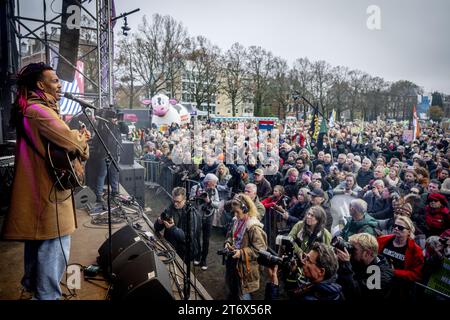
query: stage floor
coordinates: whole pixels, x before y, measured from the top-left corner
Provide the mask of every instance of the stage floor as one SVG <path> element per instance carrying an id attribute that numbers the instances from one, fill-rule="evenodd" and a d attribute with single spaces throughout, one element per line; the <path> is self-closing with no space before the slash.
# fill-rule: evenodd
<path id="1" fill-rule="evenodd" d="M 98 249 L 108 237 L 108 230 L 107 226 L 101 225 L 91 225 L 91 218 L 86 210 L 77 210 L 78 227 L 72 236 L 71 251 L 69 264 L 79 264 L 85 266 L 96 264 L 96 258 L 98 255 Z M 22 294 L 22 289 L 20 282 L 23 272 L 23 251 L 24 243 L 15 241 L 0 241 L 0 300 L 17 300 L 31 298 Z M 71 300 L 105 300 L 109 285 L 108 282 L 95 280 L 85 280 L 82 275 L 81 280 L 80 289 L 76 290 L 76 296 L 70 297 Z M 196 285 L 205 299 L 212 299 L 197 279 Z M 113 225 L 113 233 L 125 225 L 125 223 Z M 62 284 L 63 294 L 69 295 L 68 289 Z M 191 299 L 199 298 L 199 295 L 192 295 Z M 95 278 L 103 278 L 100 274 Z M 64 284 L 66 280 L 64 276 L 62 281 Z M 176 299 L 181 298 L 174 293 Z M 192 282 L 196 279 L 191 278 Z"/>

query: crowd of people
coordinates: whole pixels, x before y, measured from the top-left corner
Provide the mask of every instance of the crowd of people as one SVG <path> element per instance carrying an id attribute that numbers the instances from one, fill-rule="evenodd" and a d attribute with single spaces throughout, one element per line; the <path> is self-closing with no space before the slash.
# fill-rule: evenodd
<path id="1" fill-rule="evenodd" d="M 381 122 L 364 123 L 364 131 L 359 123 L 336 124 L 318 145 L 308 134 L 309 123 L 302 120 L 293 123 L 281 122 L 278 127 L 279 135 L 269 134 L 264 141 L 252 139 L 252 131 L 259 135 L 256 121 L 243 124 L 236 122 L 215 123 L 203 122 L 201 127 L 209 133 L 195 139 L 193 125 L 173 126 L 165 132 L 153 129 L 143 131 L 138 142 L 144 147 L 140 159 L 146 161 L 157 161 L 170 168 L 184 180 L 195 182 L 190 190 L 183 189 L 183 201 L 189 202 L 195 222 L 192 228 L 192 261 L 206 271 L 209 240 L 212 226 L 222 228 L 227 234 L 223 254 L 228 258 L 226 281 L 231 299 L 249 299 L 261 286 L 257 259 L 265 252 L 272 252 L 273 257 L 282 256 L 277 237 L 283 234 L 292 244 L 290 262 L 265 265 L 270 280 L 266 285 L 266 298 L 349 300 L 367 297 L 390 298 L 413 298 L 417 293 L 415 282 L 427 284 L 431 276 L 441 268 L 448 255 L 450 228 L 449 204 L 450 188 L 448 139 L 443 128 L 437 123 L 423 124 L 420 136 L 412 141 L 403 141 L 404 122 Z M 168 223 L 159 218 L 156 223 L 166 236 L 174 226 L 183 235 L 182 218 Z M 342 215 L 333 214 L 336 205 L 333 201 L 343 195 L 350 199 Z M 368 268 L 376 266 L 381 273 L 372 288 L 368 281 Z M 229 163 L 230 146 L 234 159 L 241 157 L 242 163 Z M 229 131 L 248 134 L 230 136 Z M 186 137 L 192 141 L 192 145 L 187 144 Z"/>

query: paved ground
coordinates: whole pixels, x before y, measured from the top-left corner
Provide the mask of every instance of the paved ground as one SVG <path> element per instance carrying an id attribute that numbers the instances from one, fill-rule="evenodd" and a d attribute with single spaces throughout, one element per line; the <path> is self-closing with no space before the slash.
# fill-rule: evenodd
<path id="1" fill-rule="evenodd" d="M 210 244 L 209 253 L 207 260 L 208 266 L 208 270 L 204 271 L 197 267 L 192 270 L 196 277 L 202 284 L 211 296 L 216 300 L 222 300 L 226 299 L 227 295 L 224 278 L 225 272 L 225 266 L 222 265 L 222 257 L 216 254 L 218 250 L 223 248 L 225 237 L 221 228 L 213 228 Z M 150 216 L 152 221 L 156 219 L 162 211 L 170 202 L 170 197 L 163 191 L 156 188 L 146 190 L 146 205 L 152 209 Z M 262 267 L 261 272 L 263 275 L 264 279 L 261 280 L 261 289 L 253 295 L 255 299 L 264 299 L 265 273 L 265 271 Z"/>

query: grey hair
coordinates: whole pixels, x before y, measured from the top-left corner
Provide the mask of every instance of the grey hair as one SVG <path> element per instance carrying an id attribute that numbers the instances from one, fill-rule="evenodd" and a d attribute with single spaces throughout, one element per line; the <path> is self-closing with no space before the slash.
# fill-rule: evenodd
<path id="1" fill-rule="evenodd" d="M 257 191 L 257 186 L 253 183 L 249 183 L 245 185 L 247 186 L 245 187 L 249 187 L 253 190 L 251 191 L 256 193 Z"/>
<path id="2" fill-rule="evenodd" d="M 213 181 L 217 183 L 219 179 L 218 178 L 215 174 L 211 173 L 208 173 L 205 177 L 203 181 L 205 183 L 210 182 L 208 181 Z"/>
<path id="3" fill-rule="evenodd" d="M 363 214 L 367 211 L 367 207 L 368 205 L 366 201 L 362 199 L 355 199 L 350 202 L 349 207 L 350 209 L 350 207 L 356 210 L 358 213 Z"/>

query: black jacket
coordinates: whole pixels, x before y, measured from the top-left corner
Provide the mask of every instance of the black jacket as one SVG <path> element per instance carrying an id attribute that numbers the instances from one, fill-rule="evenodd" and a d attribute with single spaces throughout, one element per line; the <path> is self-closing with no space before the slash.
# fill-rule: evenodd
<path id="1" fill-rule="evenodd" d="M 370 301 L 373 299 L 379 300 L 388 298 L 392 287 L 394 272 L 392 268 L 388 263 L 384 256 L 381 255 L 376 258 L 367 266 L 362 266 L 359 264 L 339 261 L 338 278 L 337 282 L 342 286 L 345 299 L 348 300 L 361 300 Z M 369 266 L 377 266 L 380 271 L 379 289 L 375 288 L 369 288 L 367 284 L 372 285 L 376 284 L 376 274 L 374 271 L 368 272 Z"/>

